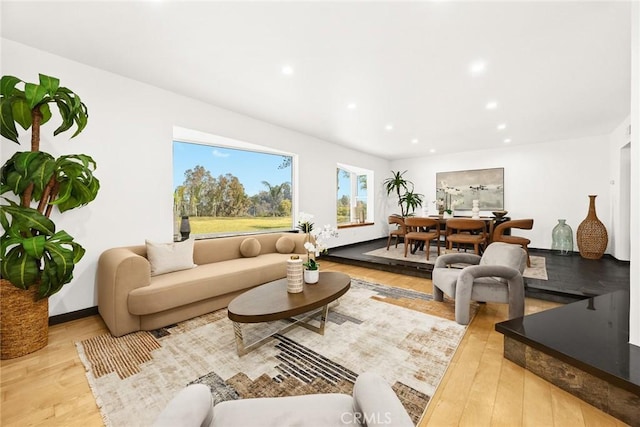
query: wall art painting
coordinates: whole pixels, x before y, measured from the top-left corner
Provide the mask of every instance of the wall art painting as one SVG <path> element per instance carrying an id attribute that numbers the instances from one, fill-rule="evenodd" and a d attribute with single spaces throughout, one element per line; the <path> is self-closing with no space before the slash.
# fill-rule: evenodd
<path id="1" fill-rule="evenodd" d="M 504 168 L 491 168 L 485 169 L 445 172 L 440 172 L 436 173 L 436 191 L 438 200 L 446 205 L 448 209 L 463 210 L 471 210 L 472 206 L 473 200 L 479 200 L 479 206 L 481 210 L 489 211 L 500 210 L 504 210 Z"/>

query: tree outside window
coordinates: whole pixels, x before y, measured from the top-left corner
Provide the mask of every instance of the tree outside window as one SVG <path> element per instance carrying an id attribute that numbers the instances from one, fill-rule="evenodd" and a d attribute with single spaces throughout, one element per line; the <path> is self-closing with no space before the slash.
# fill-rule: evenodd
<path id="1" fill-rule="evenodd" d="M 292 188 L 293 176 L 293 156 L 188 142 L 174 141 L 174 192 L 173 196 L 174 236 L 178 235 L 179 219 L 183 216 L 189 216 L 192 235 L 197 238 L 265 231 L 280 231 L 294 229 Z"/>
<path id="2" fill-rule="evenodd" d="M 368 206 L 372 205 L 372 196 L 368 190 L 372 187 L 373 177 L 373 171 L 368 170 L 361 168 L 343 164 L 338 164 L 336 171 L 337 193 L 337 212 L 336 216 L 338 225 L 343 225 L 363 223 L 373 221 L 372 213 L 369 212 Z"/>

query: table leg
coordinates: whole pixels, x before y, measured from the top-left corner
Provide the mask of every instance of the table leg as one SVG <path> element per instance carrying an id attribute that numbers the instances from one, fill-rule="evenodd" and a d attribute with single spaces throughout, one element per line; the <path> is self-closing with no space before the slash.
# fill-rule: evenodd
<path id="1" fill-rule="evenodd" d="M 327 304 L 320 309 L 305 317 L 299 320 L 291 319 L 292 323 L 281 329 L 250 344 L 249 345 L 245 344 L 241 323 L 233 322 L 234 332 L 238 356 L 242 356 L 271 340 L 275 334 L 283 334 L 297 326 L 301 326 L 319 334 L 324 336 L 326 321 L 328 317 L 329 305 Z M 320 314 L 320 322 L 319 326 L 312 325 L 308 322 L 318 316 Z"/>
<path id="2" fill-rule="evenodd" d="M 423 250 L 425 248 L 425 244 L 424 241 L 415 241 L 412 250 L 411 248 L 411 253 L 414 254 L 419 250 Z"/>
<path id="3" fill-rule="evenodd" d="M 328 319 L 329 305 L 322 306 L 322 308 L 320 313 L 317 312 L 312 315 L 305 318 L 301 320 L 298 324 L 303 327 L 324 336 L 326 320 Z M 312 319 L 318 315 L 320 314 L 320 322 L 319 326 L 315 326 L 308 323 L 308 321 Z"/>
<path id="4" fill-rule="evenodd" d="M 237 350 L 238 355 L 241 356 L 247 353 L 247 351 L 244 345 L 244 341 L 241 327 L 240 323 L 234 322 L 233 321 L 234 332 Z"/>

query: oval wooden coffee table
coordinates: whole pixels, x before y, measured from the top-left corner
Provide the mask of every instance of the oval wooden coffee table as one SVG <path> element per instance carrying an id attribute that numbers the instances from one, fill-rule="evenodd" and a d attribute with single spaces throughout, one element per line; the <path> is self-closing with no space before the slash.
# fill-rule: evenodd
<path id="1" fill-rule="evenodd" d="M 287 278 L 281 279 L 258 286 L 245 292 L 232 300 L 228 306 L 228 318 L 233 321 L 238 354 L 243 355 L 268 341 L 276 334 L 282 334 L 297 326 L 302 326 L 317 333 L 323 335 L 328 314 L 328 304 L 346 293 L 350 287 L 350 277 L 344 273 L 336 272 L 320 272 L 318 284 L 305 284 L 303 292 L 292 294 L 287 292 Z M 249 345 L 245 345 L 241 327 L 241 323 L 255 323 L 275 321 L 284 319 L 291 320 L 291 324 Z M 311 325 L 309 321 L 319 316 L 319 326 Z M 301 318 L 293 317 L 309 313 Z"/>

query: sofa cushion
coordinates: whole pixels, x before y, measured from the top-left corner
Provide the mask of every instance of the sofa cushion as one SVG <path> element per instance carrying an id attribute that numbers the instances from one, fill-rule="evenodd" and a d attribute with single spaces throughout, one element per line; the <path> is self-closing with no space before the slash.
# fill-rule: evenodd
<path id="1" fill-rule="evenodd" d="M 188 239 L 182 242 L 160 243 L 155 243 L 148 240 L 145 240 L 147 255 L 151 268 L 151 275 L 154 276 L 182 270 L 189 269 L 196 267 L 193 261 L 193 257 L 194 239 Z"/>
<path id="2" fill-rule="evenodd" d="M 485 250 L 480 261 L 479 265 L 495 265 L 511 267 L 517 269 L 522 274 L 526 266 L 526 253 L 521 246 L 502 242 L 493 242 Z M 504 284 L 508 283 L 507 279 L 502 277 L 494 277 L 495 280 Z"/>
<path id="3" fill-rule="evenodd" d="M 457 280 L 460 274 L 461 269 L 455 268 L 434 268 L 432 275 L 432 281 L 438 284 L 437 287 L 441 290 L 448 296 L 455 299 L 455 294 L 456 290 Z"/>
<path id="4" fill-rule="evenodd" d="M 276 245 L 276 249 L 278 253 L 284 254 L 288 254 L 293 252 L 295 248 L 295 243 L 293 239 L 292 239 L 288 236 L 282 236 L 277 240 Z"/>
<path id="5" fill-rule="evenodd" d="M 288 237 L 294 241 L 295 245 L 294 253 L 298 253 L 302 254 L 306 252 L 303 246 L 307 235 L 300 233 L 272 233 L 270 232 L 252 235 L 245 235 L 196 240 L 194 247 L 194 262 L 199 265 L 219 262 L 242 258 L 240 251 L 240 244 L 248 237 L 254 238 L 260 243 L 261 249 L 260 251 L 261 255 L 269 253 L 277 253 L 276 244 L 280 237 L 284 236 Z"/>
<path id="6" fill-rule="evenodd" d="M 289 255 L 273 253 L 251 258 L 240 258 L 223 262 L 200 265 L 195 268 L 152 277 L 150 285 L 141 287 L 130 291 L 127 302 L 129 313 L 136 315 L 147 315 L 235 292 L 286 277 L 286 268 Z"/>
<path id="7" fill-rule="evenodd" d="M 502 242 L 493 242 L 485 250 L 480 261 L 479 265 L 498 265 L 511 267 L 517 269 L 522 274 L 526 266 L 526 254 L 520 245 L 516 245 Z"/>
<path id="8" fill-rule="evenodd" d="M 254 238 L 247 238 L 242 241 L 240 247 L 240 251 L 243 257 L 247 258 L 251 257 L 255 257 L 260 254 L 261 246 L 260 242 Z"/>

